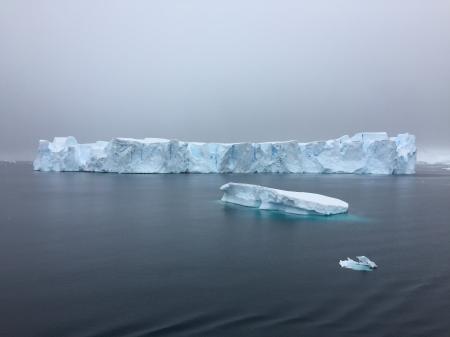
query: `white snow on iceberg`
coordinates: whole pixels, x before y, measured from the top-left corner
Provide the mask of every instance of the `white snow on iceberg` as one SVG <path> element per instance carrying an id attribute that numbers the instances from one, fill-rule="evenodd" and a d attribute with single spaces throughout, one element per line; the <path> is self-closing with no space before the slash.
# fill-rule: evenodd
<path id="1" fill-rule="evenodd" d="M 37 156 L 34 162 L 34 169 L 42 171 L 75 171 L 133 173 L 255 173 L 263 172 L 280 173 L 345 173 L 368 174 L 410 174 L 415 172 L 416 155 L 415 136 L 408 134 L 401 134 L 396 137 L 390 137 L 384 132 L 376 133 L 359 133 L 352 137 L 346 136 L 333 140 L 302 143 L 295 141 L 255 143 L 203 143 L 154 138 L 137 139 L 127 138 L 115 138 L 108 142 L 102 141 L 80 145 L 74 137 L 56 137 L 52 142 L 40 140 Z"/>
<path id="2" fill-rule="evenodd" d="M 358 256 L 356 257 L 358 261 L 356 261 L 350 258 L 347 258 L 347 260 L 340 260 L 339 263 L 341 267 L 355 270 L 360 271 L 371 271 L 376 268 L 378 267 L 375 262 L 371 261 L 370 259 L 365 256 Z"/>
<path id="3" fill-rule="evenodd" d="M 347 212 L 348 208 L 348 204 L 342 200 L 318 194 L 302 192 L 286 191 L 257 185 L 237 183 L 231 182 L 219 187 L 224 193 L 222 201 L 250 207 L 254 207 L 265 210 L 274 210 L 297 214 L 314 214 L 327 215 L 343 213 Z"/>

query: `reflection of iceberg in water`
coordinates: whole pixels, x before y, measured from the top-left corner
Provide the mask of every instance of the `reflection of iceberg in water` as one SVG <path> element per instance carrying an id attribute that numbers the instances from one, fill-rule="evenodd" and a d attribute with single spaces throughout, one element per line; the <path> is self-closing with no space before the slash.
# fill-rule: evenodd
<path id="1" fill-rule="evenodd" d="M 378 267 L 375 262 L 371 261 L 370 259 L 365 256 L 357 256 L 358 261 L 352 260 L 354 259 L 347 258 L 347 260 L 340 260 L 339 263 L 341 267 L 360 271 L 371 271 L 376 268 Z"/>

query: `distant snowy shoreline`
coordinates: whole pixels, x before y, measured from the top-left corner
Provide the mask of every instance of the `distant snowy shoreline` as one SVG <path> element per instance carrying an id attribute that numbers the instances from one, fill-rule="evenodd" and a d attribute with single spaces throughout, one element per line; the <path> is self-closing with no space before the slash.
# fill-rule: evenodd
<path id="1" fill-rule="evenodd" d="M 418 163 L 431 164 L 435 164 L 450 165 L 450 150 L 444 149 L 420 149 L 422 150 L 418 151 L 417 158 Z"/>

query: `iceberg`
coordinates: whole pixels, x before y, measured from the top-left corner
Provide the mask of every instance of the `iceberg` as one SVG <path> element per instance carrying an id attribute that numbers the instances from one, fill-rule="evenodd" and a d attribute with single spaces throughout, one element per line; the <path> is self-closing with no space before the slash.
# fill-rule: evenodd
<path id="1" fill-rule="evenodd" d="M 358 261 L 356 261 L 350 258 L 347 258 L 347 260 L 340 260 L 339 263 L 341 267 L 355 270 L 360 271 L 371 271 L 376 268 L 378 267 L 375 262 L 371 261 L 370 259 L 365 256 L 358 256 L 356 257 Z"/>
<path id="2" fill-rule="evenodd" d="M 219 143 L 187 142 L 175 140 L 155 138 L 134 139 L 130 138 L 115 138 L 110 141 L 100 141 L 80 145 L 74 137 L 55 137 L 53 141 L 41 140 L 33 165 L 35 170 L 44 171 L 76 171 L 126 173 L 295 173 L 343 173 L 366 174 L 411 174 L 415 172 L 416 156 L 415 137 L 410 134 L 401 134 L 395 137 L 390 137 L 384 132 L 366 132 L 331 140 L 302 143 L 295 140 L 288 141 L 253 143 Z"/>
<path id="3" fill-rule="evenodd" d="M 273 210 L 296 214 L 304 214 L 327 215 L 343 213 L 347 212 L 349 204 L 339 199 L 313 193 L 299 192 L 281 190 L 257 185 L 229 182 L 219 188 L 224 192 L 222 201 L 265 210 Z"/>

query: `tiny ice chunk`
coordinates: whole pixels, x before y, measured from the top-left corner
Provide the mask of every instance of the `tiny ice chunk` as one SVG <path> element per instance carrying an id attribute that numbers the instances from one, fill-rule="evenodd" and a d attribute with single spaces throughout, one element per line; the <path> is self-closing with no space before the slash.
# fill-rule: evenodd
<path id="1" fill-rule="evenodd" d="M 340 260 L 339 263 L 341 267 L 360 271 L 371 271 L 376 268 L 378 267 L 377 264 L 365 256 L 357 256 L 357 257 L 358 262 L 350 258 L 347 258 L 347 260 Z"/>

